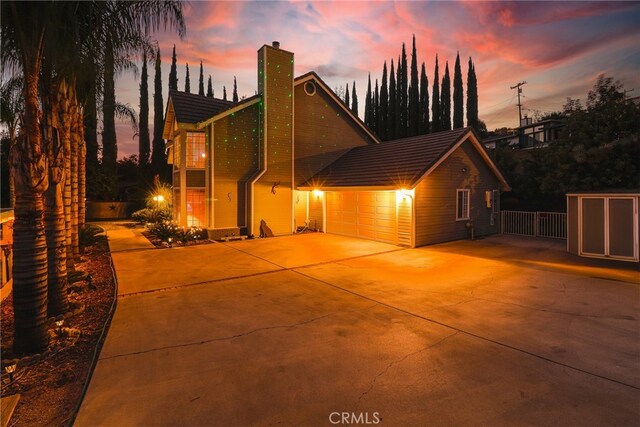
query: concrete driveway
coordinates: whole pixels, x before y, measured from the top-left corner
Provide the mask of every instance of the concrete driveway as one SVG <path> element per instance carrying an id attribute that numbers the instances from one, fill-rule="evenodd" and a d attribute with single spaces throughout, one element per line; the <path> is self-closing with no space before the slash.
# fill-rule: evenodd
<path id="1" fill-rule="evenodd" d="M 581 260 L 563 253 L 562 242 L 498 237 L 411 249 L 326 234 L 314 234 L 163 250 L 145 248 L 134 232 L 129 240 L 118 230 L 109 230 L 119 287 L 118 308 L 75 425 L 178 425 L 330 425 L 349 420 L 351 424 L 422 425 L 637 425 L 640 419 L 640 274 L 630 266 Z"/>

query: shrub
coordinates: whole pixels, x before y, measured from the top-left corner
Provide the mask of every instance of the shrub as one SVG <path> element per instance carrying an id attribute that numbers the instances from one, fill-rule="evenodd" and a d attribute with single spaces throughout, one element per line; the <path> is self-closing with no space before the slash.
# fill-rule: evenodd
<path id="1" fill-rule="evenodd" d="M 182 240 L 184 233 L 181 227 L 179 227 L 176 223 L 167 220 L 159 222 L 153 224 L 149 227 L 149 231 L 158 238 L 162 241 L 167 241 L 170 237 L 174 240 Z"/>
<path id="2" fill-rule="evenodd" d="M 137 222 L 142 224 L 151 223 L 153 224 L 171 220 L 172 216 L 171 210 L 167 208 L 145 208 L 134 212 L 130 217 Z"/>
<path id="3" fill-rule="evenodd" d="M 88 224 L 83 227 L 79 228 L 79 242 L 82 247 L 86 247 L 92 245 L 97 241 L 96 236 L 104 231 L 104 228 L 94 225 Z"/>

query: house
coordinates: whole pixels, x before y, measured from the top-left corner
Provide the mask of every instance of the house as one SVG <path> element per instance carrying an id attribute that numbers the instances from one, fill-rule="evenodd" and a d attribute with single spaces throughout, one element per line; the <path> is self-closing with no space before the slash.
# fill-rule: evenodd
<path id="1" fill-rule="evenodd" d="M 640 259 L 640 225 L 638 213 L 638 206 L 640 202 L 640 189 L 616 190 L 567 193 L 567 251 L 574 254 L 585 257 L 612 259 L 637 263 Z"/>
<path id="2" fill-rule="evenodd" d="M 533 122 L 531 118 L 526 116 L 521 120 L 521 125 L 510 132 L 502 135 L 498 135 L 486 138 L 482 140 L 483 145 L 488 149 L 493 149 L 506 146 L 514 148 L 525 149 L 529 149 L 545 147 L 559 138 L 560 132 L 565 125 L 564 121 L 557 119 L 548 119 L 536 122 Z"/>
<path id="3" fill-rule="evenodd" d="M 294 54 L 281 49 L 276 41 L 272 46 L 264 45 L 258 52 L 258 94 L 237 103 L 172 91 L 167 104 L 164 133 L 173 169 L 174 195 L 174 216 L 182 226 L 206 226 L 213 238 L 242 234 L 259 236 L 263 220 L 275 235 L 290 234 L 303 225 L 321 231 L 370 239 L 413 247 L 433 243 L 498 232 L 499 191 L 510 187 L 471 129 L 461 129 L 382 143 L 341 101 L 314 71 L 294 78 Z"/>

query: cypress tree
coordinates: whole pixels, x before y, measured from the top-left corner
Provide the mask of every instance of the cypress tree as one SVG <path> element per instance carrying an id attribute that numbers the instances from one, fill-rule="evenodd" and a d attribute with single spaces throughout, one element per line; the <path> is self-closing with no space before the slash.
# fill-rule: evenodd
<path id="1" fill-rule="evenodd" d="M 198 94 L 202 96 L 206 95 L 205 94 L 204 89 L 204 83 L 203 68 L 203 64 L 201 60 L 200 66 L 199 85 L 199 90 Z"/>
<path id="2" fill-rule="evenodd" d="M 450 77 L 448 67 L 448 60 L 445 67 L 445 73 L 442 82 L 440 110 L 441 118 L 441 130 L 451 130 L 451 90 Z"/>
<path id="3" fill-rule="evenodd" d="M 467 82 L 467 126 L 472 127 L 478 132 L 478 102 L 477 81 L 475 72 L 475 68 L 470 56 L 469 60 Z"/>
<path id="4" fill-rule="evenodd" d="M 412 57 L 411 64 L 411 81 L 409 89 L 409 126 L 408 135 L 411 136 L 418 135 L 420 130 L 419 121 L 420 114 L 419 107 L 419 86 L 418 79 L 417 56 L 416 50 L 415 35 L 413 37 Z"/>
<path id="5" fill-rule="evenodd" d="M 420 119 L 419 117 L 420 124 L 419 133 L 420 135 L 429 133 L 430 129 L 429 118 L 429 104 L 428 81 L 426 71 L 425 63 L 423 61 L 422 66 L 420 84 L 420 98 L 419 102 L 420 112 Z"/>
<path id="6" fill-rule="evenodd" d="M 143 61 L 140 84 L 139 125 L 139 147 L 138 168 L 141 173 L 145 172 L 149 163 L 150 149 L 149 120 L 148 80 L 147 57 L 145 51 L 143 54 Z"/>
<path id="7" fill-rule="evenodd" d="M 350 95 L 349 91 L 348 82 L 345 87 L 344 102 L 344 103 L 349 110 L 350 108 Z"/>
<path id="8" fill-rule="evenodd" d="M 381 118 L 380 123 L 379 136 L 381 140 L 388 140 L 388 131 L 389 109 L 388 89 L 387 82 L 388 79 L 387 74 L 387 66 L 386 61 L 384 62 L 380 94 L 380 116 Z"/>
<path id="9" fill-rule="evenodd" d="M 369 72 L 368 79 L 368 83 L 366 95 L 365 106 L 365 125 L 370 128 L 371 128 L 372 122 L 371 118 L 372 108 L 372 102 L 371 95 L 372 97 L 371 88 L 371 81 L 370 74 Z"/>
<path id="10" fill-rule="evenodd" d="M 208 97 L 214 97 L 214 94 L 212 84 L 212 79 L 211 75 L 209 75 L 208 80 L 207 94 L 205 95 Z"/>
<path id="11" fill-rule="evenodd" d="M 380 125 L 379 91 L 378 81 L 376 78 L 375 82 L 375 86 L 374 99 L 373 106 L 374 104 L 373 112 L 374 110 L 374 124 L 375 122 L 374 128 L 376 135 L 379 135 Z"/>
<path id="12" fill-rule="evenodd" d="M 389 95 L 389 105 L 388 103 L 389 113 L 387 125 L 387 140 L 391 140 L 396 139 L 397 133 L 396 134 L 397 112 L 397 95 L 396 80 L 394 68 L 394 63 L 392 58 L 391 63 L 390 72 Z"/>
<path id="13" fill-rule="evenodd" d="M 355 82 L 354 80 L 352 87 L 352 105 L 351 109 L 353 113 L 357 118 L 358 114 L 358 101 Z"/>
<path id="14" fill-rule="evenodd" d="M 223 86 L 223 100 L 226 101 L 227 101 L 227 97 L 226 86 Z"/>
<path id="15" fill-rule="evenodd" d="M 154 89 L 154 136 L 152 146 L 152 157 L 151 162 L 154 175 L 157 174 L 163 175 L 162 172 L 166 165 L 165 144 L 163 138 L 164 119 L 163 121 L 164 109 L 162 90 L 161 63 L 160 51 L 158 48 L 157 52 L 155 66 Z"/>
<path id="16" fill-rule="evenodd" d="M 464 102 L 463 85 L 460 62 L 459 52 L 456 57 L 453 85 L 453 129 L 464 127 L 464 114 L 463 110 Z"/>
<path id="17" fill-rule="evenodd" d="M 405 45 L 403 42 L 402 47 L 402 69 L 401 78 L 402 80 L 400 105 L 401 117 L 401 137 L 406 137 L 408 129 L 408 71 L 406 51 L 405 49 Z"/>
<path id="18" fill-rule="evenodd" d="M 178 90 L 177 66 L 177 61 L 175 45 L 173 46 L 172 61 L 169 77 L 169 90 Z"/>
<path id="19" fill-rule="evenodd" d="M 404 135 L 402 131 L 402 124 L 403 116 L 407 111 L 403 111 L 402 104 L 402 64 L 399 56 L 398 58 L 396 74 L 396 90 L 395 109 L 396 113 L 395 124 L 395 138 L 402 138 Z"/>
<path id="20" fill-rule="evenodd" d="M 437 132 L 441 130 L 440 98 L 439 77 L 438 61 L 438 57 L 436 54 L 436 59 L 435 66 L 433 87 L 432 96 L 432 122 L 431 126 L 432 132 Z"/>
<path id="21" fill-rule="evenodd" d="M 238 97 L 237 86 L 236 78 L 234 75 L 234 82 L 232 99 L 234 103 L 237 103 L 239 99 Z"/>
<path id="22" fill-rule="evenodd" d="M 186 67 L 185 86 L 185 91 L 186 93 L 190 93 L 190 80 L 189 67 L 187 62 Z"/>

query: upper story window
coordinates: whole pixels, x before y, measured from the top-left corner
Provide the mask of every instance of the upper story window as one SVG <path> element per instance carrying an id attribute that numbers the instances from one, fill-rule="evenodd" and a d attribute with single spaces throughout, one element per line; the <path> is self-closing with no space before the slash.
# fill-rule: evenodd
<path id="1" fill-rule="evenodd" d="M 205 134 L 202 132 L 187 132 L 186 137 L 186 168 L 205 168 Z"/>
<path id="2" fill-rule="evenodd" d="M 470 189 L 456 189 L 457 196 L 456 207 L 456 221 L 466 220 L 470 219 L 469 207 L 470 193 Z"/>

